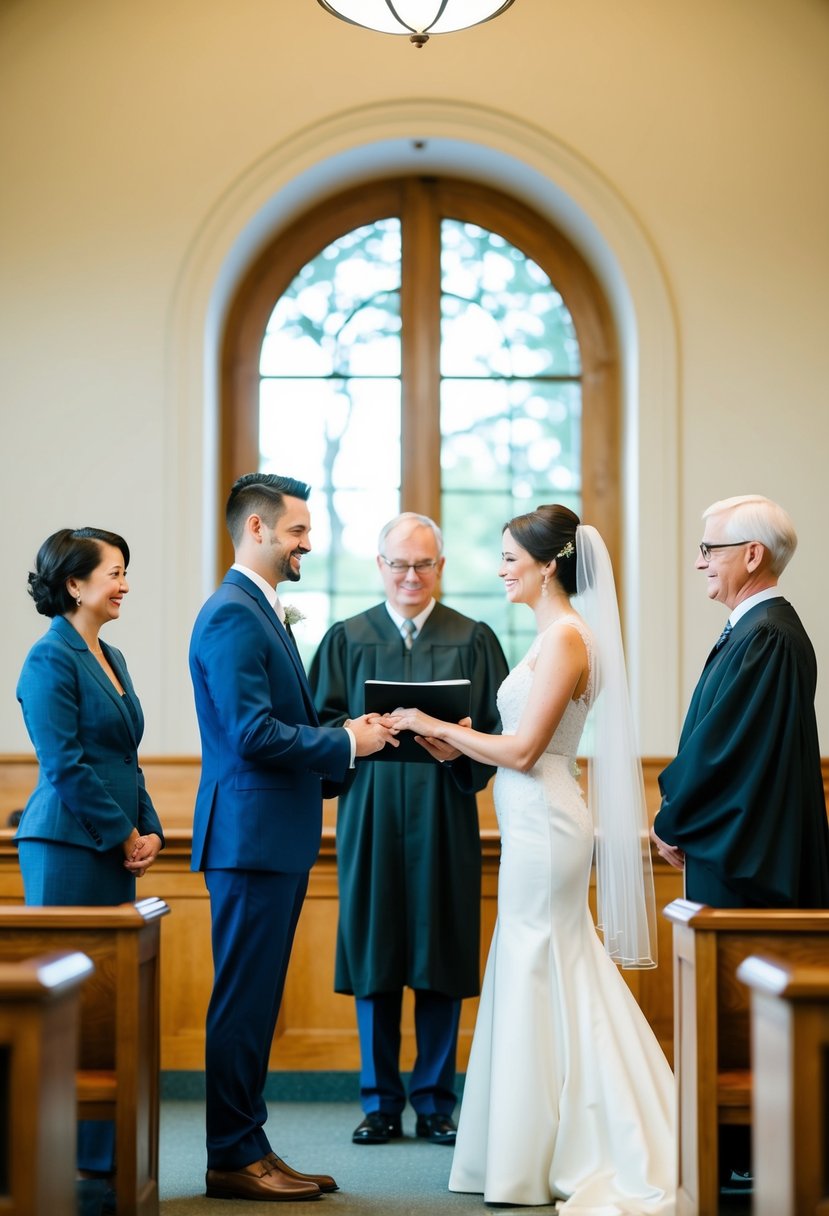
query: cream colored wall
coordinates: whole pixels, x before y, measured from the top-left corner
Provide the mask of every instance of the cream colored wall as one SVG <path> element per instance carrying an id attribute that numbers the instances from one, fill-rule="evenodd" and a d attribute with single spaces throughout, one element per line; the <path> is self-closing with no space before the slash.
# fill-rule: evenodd
<path id="1" fill-rule="evenodd" d="M 597 201 L 603 189 L 660 271 L 667 342 L 675 336 L 679 378 L 666 386 L 664 420 L 651 383 L 637 455 L 659 468 L 630 497 L 640 561 L 632 592 L 641 647 L 641 742 L 645 753 L 670 751 L 703 656 L 723 621 L 720 607 L 707 605 L 692 565 L 701 511 L 713 498 L 754 489 L 783 501 L 798 524 L 802 546 L 783 584 L 811 630 L 822 666 L 829 673 L 823 455 L 829 450 L 827 298 L 829 271 L 829 78 L 829 6 L 822 0 L 628 0 L 519 0 L 497 23 L 415 48 L 335 22 L 312 0 L 116 0 L 0 0 L 0 296 L 3 384 L 0 501 L 5 527 L 4 645 L 0 654 L 0 751 L 27 750 L 13 689 L 25 650 L 44 625 L 25 596 L 24 577 L 40 539 L 60 525 L 94 522 L 123 531 L 133 548 L 131 595 L 111 639 L 127 653 L 145 707 L 147 752 L 191 752 L 197 747 L 186 666 L 187 628 L 214 574 L 206 555 L 203 502 L 211 493 L 209 403 L 212 366 L 204 350 L 234 267 L 234 237 L 252 233 L 281 161 L 311 174 L 316 156 L 333 155 L 364 137 L 338 114 L 380 114 L 423 115 L 411 136 L 448 135 L 447 113 L 476 140 L 553 167 L 580 166 L 584 207 L 594 225 L 612 214 Z M 605 233 L 623 270 L 630 251 L 622 223 Z M 829 749 L 829 675 L 818 693 L 824 752 Z M 279 180 L 286 209 L 293 205 L 289 181 Z"/>

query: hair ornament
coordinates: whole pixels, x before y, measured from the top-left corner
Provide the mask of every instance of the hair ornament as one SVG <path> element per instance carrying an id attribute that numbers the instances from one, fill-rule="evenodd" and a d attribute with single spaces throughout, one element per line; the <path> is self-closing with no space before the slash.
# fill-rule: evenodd
<path id="1" fill-rule="evenodd" d="M 555 555 L 556 559 L 568 558 L 572 557 L 575 552 L 575 547 L 572 541 L 568 541 L 560 551 Z"/>

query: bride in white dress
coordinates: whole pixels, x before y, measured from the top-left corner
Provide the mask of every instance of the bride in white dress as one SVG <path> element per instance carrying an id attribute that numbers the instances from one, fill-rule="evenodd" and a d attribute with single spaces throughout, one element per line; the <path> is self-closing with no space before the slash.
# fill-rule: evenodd
<path id="1" fill-rule="evenodd" d="M 641 772 L 632 728 L 611 564 L 601 537 L 563 506 L 546 506 L 511 521 L 504 530 L 501 574 L 509 601 L 530 606 L 539 630 L 527 654 L 502 684 L 498 698 L 504 734 L 493 736 L 427 717 L 416 710 L 397 710 L 391 719 L 398 729 L 412 729 L 436 758 L 446 758 L 447 745 L 478 760 L 498 765 L 494 797 L 502 844 L 497 919 L 487 964 L 464 1091 L 449 1185 L 452 1191 L 481 1193 L 489 1203 L 557 1206 L 569 1216 L 668 1215 L 675 1211 L 675 1090 L 672 1072 L 646 1020 L 612 960 L 637 967 L 654 966 L 653 894 Z M 595 706 L 589 808 L 581 795 L 575 762 L 588 713 Z M 595 840 L 601 944 L 586 902 Z M 592 630 L 569 601 L 575 591 Z"/>

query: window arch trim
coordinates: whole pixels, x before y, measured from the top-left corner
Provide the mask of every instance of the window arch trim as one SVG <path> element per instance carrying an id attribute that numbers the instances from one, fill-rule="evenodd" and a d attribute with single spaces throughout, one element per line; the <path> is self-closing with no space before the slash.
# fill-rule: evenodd
<path id="1" fill-rule="evenodd" d="M 539 264 L 561 294 L 571 314 L 581 348 L 583 460 L 582 477 L 583 517 L 598 527 L 606 539 L 617 571 L 621 569 L 619 377 L 617 346 L 610 309 L 596 277 L 576 247 L 546 218 L 508 193 L 462 178 L 402 176 L 366 182 L 324 198 L 275 235 L 262 249 L 240 281 L 227 314 L 221 361 L 220 472 L 223 487 L 258 464 L 259 354 L 267 323 L 275 303 L 301 268 L 344 232 L 392 215 L 400 215 L 403 225 L 403 287 L 401 307 L 403 333 L 402 400 L 403 412 L 401 506 L 440 518 L 439 350 L 440 346 L 440 220 L 443 216 L 494 230 Z M 220 519 L 220 565 L 233 559 Z"/>

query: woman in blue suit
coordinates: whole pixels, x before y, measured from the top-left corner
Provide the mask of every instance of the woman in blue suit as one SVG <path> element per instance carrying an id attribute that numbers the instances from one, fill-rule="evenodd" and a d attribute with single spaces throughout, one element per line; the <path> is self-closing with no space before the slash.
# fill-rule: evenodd
<path id="1" fill-rule="evenodd" d="M 121 652 L 99 640 L 101 626 L 119 617 L 127 585 L 128 546 L 120 536 L 97 528 L 62 529 L 45 540 L 38 553 L 35 572 L 29 574 L 29 589 L 38 612 L 53 619 L 49 630 L 29 651 L 18 682 L 17 695 L 39 765 L 39 780 L 25 807 L 16 837 L 27 905 L 113 905 L 135 900 L 135 880 L 152 864 L 163 845 L 162 828 L 144 784 L 137 753 L 143 730 L 143 715 Z M 112 1172 L 112 1125 L 81 1125 L 78 1166 L 85 1171 Z"/>

